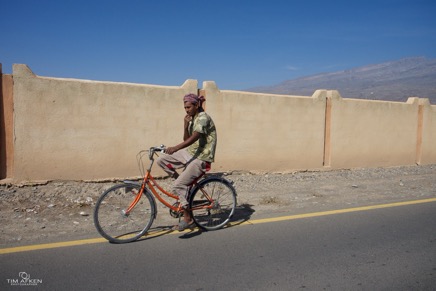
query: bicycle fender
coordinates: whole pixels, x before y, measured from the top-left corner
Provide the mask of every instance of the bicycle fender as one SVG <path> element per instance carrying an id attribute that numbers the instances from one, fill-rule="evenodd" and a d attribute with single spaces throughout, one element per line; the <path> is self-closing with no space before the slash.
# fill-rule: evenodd
<path id="1" fill-rule="evenodd" d="M 221 176 L 208 176 L 202 180 L 193 187 L 191 189 L 189 193 L 189 198 L 193 192 L 194 193 L 199 187 L 210 181 L 218 181 L 228 185 L 229 187 L 233 189 L 236 196 L 237 196 L 237 193 L 234 187 L 233 186 L 234 182 L 227 179 Z"/>

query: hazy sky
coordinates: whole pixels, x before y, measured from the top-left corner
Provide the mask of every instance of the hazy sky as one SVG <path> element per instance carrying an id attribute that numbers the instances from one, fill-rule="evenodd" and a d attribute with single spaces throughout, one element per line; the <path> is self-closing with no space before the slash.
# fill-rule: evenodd
<path id="1" fill-rule="evenodd" d="M 214 80 L 220 89 L 241 90 L 256 86 L 277 84 L 282 81 L 323 72 L 329 72 L 415 56 L 436 57 L 436 1 L 432 0 L 301 1 L 283 0 L 258 1 L 254 0 L 222 0 L 218 1 L 196 0 L 175 1 L 165 0 L 112 1 L 74 0 L 0 0 L 0 61 L 3 66 L 3 73 L 12 74 L 12 63 L 27 64 L 35 74 L 42 76 L 180 86 L 187 79 L 198 79 L 200 88 L 204 80 Z"/>

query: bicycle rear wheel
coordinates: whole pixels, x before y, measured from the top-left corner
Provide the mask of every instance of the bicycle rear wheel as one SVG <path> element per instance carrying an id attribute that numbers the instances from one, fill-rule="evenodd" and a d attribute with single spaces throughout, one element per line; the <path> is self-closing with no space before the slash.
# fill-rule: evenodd
<path id="1" fill-rule="evenodd" d="M 198 186 L 193 191 L 190 197 L 190 207 L 194 221 L 201 228 L 207 230 L 216 230 L 225 226 L 231 220 L 236 208 L 236 192 L 230 181 L 223 178 L 217 177 L 210 177 L 212 178 L 207 178 L 200 182 Z"/>
<path id="2" fill-rule="evenodd" d="M 97 202 L 94 211 L 94 223 L 99 233 L 105 238 L 111 242 L 116 243 L 124 243 L 133 241 L 139 238 L 145 234 L 151 226 L 155 217 L 155 204 L 153 198 L 146 189 L 137 203 L 127 215 L 126 211 L 135 199 L 141 188 L 140 185 L 126 183 L 113 186 L 104 192 Z"/>

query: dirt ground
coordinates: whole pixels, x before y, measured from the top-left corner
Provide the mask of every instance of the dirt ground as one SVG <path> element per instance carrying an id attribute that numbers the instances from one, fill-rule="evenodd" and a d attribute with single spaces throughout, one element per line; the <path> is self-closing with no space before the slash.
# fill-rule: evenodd
<path id="1" fill-rule="evenodd" d="M 436 165 L 343 170 L 285 173 L 226 173 L 226 178 L 233 181 L 238 194 L 238 208 L 237 219 L 245 220 L 277 216 L 338 209 L 436 197 Z M 96 201 L 103 191 L 116 182 L 77 182 L 53 181 L 51 182 L 29 185 L 16 185 L 4 183 L 0 185 L 0 247 L 26 245 L 38 243 L 63 241 L 67 240 L 99 237 L 93 223 L 93 208 Z M 177 223 L 176 219 L 170 217 L 167 209 L 159 205 L 158 216 L 153 226 L 171 225 Z M 170 190 L 172 180 L 168 179 L 162 179 L 157 182 Z"/>

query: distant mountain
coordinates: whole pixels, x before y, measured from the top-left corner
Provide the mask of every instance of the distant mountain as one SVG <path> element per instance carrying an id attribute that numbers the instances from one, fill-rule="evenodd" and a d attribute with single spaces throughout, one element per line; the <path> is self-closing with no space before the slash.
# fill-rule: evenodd
<path id="1" fill-rule="evenodd" d="M 371 65 L 330 73 L 324 73 L 285 81 L 276 85 L 248 89 L 245 91 L 255 92 L 281 94 L 311 96 L 315 90 L 320 89 L 338 90 L 342 97 L 347 98 L 399 101 L 405 102 L 408 97 L 416 97 L 429 98 L 432 105 L 436 105 L 436 59 L 428 59 L 424 57 L 413 57 L 379 64 Z"/>

